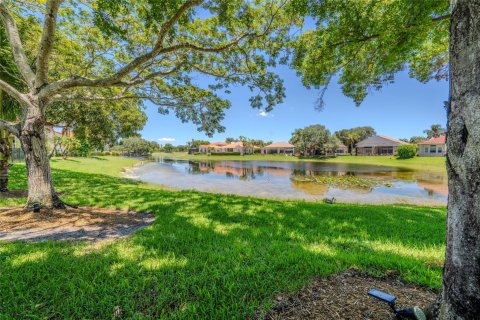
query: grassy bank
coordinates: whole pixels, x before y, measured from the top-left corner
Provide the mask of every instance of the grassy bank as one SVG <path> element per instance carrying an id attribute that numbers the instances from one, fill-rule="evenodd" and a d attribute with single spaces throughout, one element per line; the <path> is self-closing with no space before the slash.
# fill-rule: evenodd
<path id="1" fill-rule="evenodd" d="M 300 158 L 292 156 L 278 155 L 263 155 L 259 154 L 255 155 L 235 156 L 223 156 L 219 155 L 211 156 L 205 154 L 197 155 L 190 155 L 186 153 L 174 152 L 176 153 L 156 153 L 155 156 L 160 156 L 179 159 L 204 160 L 223 160 L 246 161 L 307 161 L 333 163 L 356 164 L 375 165 L 404 168 L 415 170 L 421 170 L 437 172 L 446 172 L 445 157 L 417 157 L 410 159 L 399 159 L 395 157 L 373 156 L 340 156 L 333 158 Z"/>
<path id="2" fill-rule="evenodd" d="M 152 212 L 156 215 L 156 223 L 129 238 L 95 244 L 82 242 L 0 243 L 0 318 L 68 318 L 111 319 L 115 307 L 119 305 L 123 317 L 133 319 L 159 318 L 244 319 L 253 315 L 256 310 L 270 308 L 275 294 L 297 289 L 316 275 L 326 275 L 352 267 L 376 274 L 396 273 L 407 281 L 436 289 L 440 289 L 445 235 L 445 209 L 409 206 L 331 205 L 298 201 L 281 201 L 183 191 L 158 190 L 138 182 L 117 177 L 126 159 L 103 157 L 91 159 L 54 160 L 52 164 L 57 188 L 68 202 L 92 206 L 114 207 Z M 24 166 L 16 165 L 12 168 L 12 188 L 26 188 Z M 25 199 L 0 199 L 0 205 L 24 204 Z"/>

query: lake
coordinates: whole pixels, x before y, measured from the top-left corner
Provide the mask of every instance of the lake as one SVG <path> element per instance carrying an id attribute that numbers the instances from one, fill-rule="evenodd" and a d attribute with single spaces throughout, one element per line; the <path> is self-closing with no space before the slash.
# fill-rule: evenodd
<path id="1" fill-rule="evenodd" d="M 206 192 L 233 194 L 270 198 L 320 200 L 333 197 L 339 202 L 379 204 L 390 204 L 394 203 L 432 205 L 445 205 L 447 201 L 448 187 L 446 173 L 410 170 L 402 168 L 369 165 L 315 162 L 234 161 L 203 161 L 170 159 L 161 157 L 132 170 L 131 177 L 147 182 L 180 189 L 191 189 Z"/>

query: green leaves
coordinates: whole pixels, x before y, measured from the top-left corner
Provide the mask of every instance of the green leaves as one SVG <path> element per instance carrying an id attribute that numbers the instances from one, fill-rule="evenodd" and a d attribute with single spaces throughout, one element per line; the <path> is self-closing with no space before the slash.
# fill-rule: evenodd
<path id="1" fill-rule="evenodd" d="M 306 127 L 302 129 L 297 129 L 292 133 L 292 137 L 289 142 L 295 145 L 296 150 L 300 151 L 305 155 L 311 155 L 326 154 L 327 152 L 331 152 L 337 148 L 338 144 L 336 138 L 332 137 L 329 130 L 325 126 L 321 125 L 312 125 Z"/>
<path id="2" fill-rule="evenodd" d="M 301 20 L 286 11 L 286 2 L 282 0 L 261 0 L 257 1 L 237 0 L 168 0 L 164 1 L 150 0 L 138 1 L 116 0 L 105 0 L 79 1 L 67 0 L 62 3 L 50 66 L 49 84 L 70 83 L 60 87 L 56 101 L 82 101 L 103 108 L 103 103 L 128 99 L 136 101 L 149 101 L 159 106 L 159 113 L 174 112 L 181 120 L 195 123 L 198 129 L 210 135 L 225 130 L 221 124 L 225 109 L 229 107 L 228 95 L 234 86 L 246 86 L 252 91 L 251 106 L 268 111 L 283 101 L 285 94 L 283 81 L 270 70 L 279 62 L 281 54 L 290 38 L 289 29 Z M 25 21 L 29 16 L 40 17 L 33 23 L 37 28 L 41 28 L 44 6 L 32 0 L 32 6 L 15 8 L 21 20 Z M 55 114 L 59 104 L 51 105 L 51 115 Z M 74 118 L 80 114 L 74 112 Z"/>
<path id="3" fill-rule="evenodd" d="M 292 66 L 301 73 L 303 84 L 317 88 L 328 85 L 330 77 L 338 74 L 343 93 L 354 100 L 357 105 L 363 101 L 370 89 L 378 90 L 387 83 L 393 82 L 395 73 L 409 67 L 411 76 L 424 82 L 433 79 L 443 79 L 447 77 L 449 9 L 447 0 L 428 0 L 422 1 L 400 0 L 395 1 L 379 0 L 364 0 L 360 1 L 346 0 L 299 0 L 292 6 L 304 14 L 307 1 L 310 7 L 309 14 L 316 20 L 316 29 L 307 31 L 296 39 L 293 45 L 294 51 Z"/>

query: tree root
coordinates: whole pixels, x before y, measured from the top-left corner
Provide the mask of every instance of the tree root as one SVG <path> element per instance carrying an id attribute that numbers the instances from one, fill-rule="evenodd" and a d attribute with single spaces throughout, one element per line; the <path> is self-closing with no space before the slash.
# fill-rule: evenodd
<path id="1" fill-rule="evenodd" d="M 56 209 L 67 209 L 67 206 L 68 207 L 76 209 L 79 207 L 76 205 L 71 204 L 64 202 L 66 201 L 61 200 L 57 193 L 54 193 L 52 201 L 52 205 L 48 207 L 37 202 L 33 203 L 28 203 L 25 208 L 31 210 L 35 212 L 39 212 L 41 208 Z"/>
<path id="2" fill-rule="evenodd" d="M 440 308 L 441 303 L 442 299 L 442 294 L 440 293 L 437 297 L 435 301 L 430 304 L 426 307 L 423 310 L 425 314 L 427 320 L 434 320 L 438 319 Z"/>

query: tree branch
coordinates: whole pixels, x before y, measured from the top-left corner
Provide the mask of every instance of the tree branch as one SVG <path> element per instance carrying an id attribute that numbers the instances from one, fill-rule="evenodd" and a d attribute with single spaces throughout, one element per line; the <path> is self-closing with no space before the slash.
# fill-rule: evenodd
<path id="1" fill-rule="evenodd" d="M 436 22 L 444 20 L 447 20 L 451 18 L 451 14 L 447 14 L 445 15 L 432 18 L 431 22 L 432 20 L 432 22 Z"/>
<path id="2" fill-rule="evenodd" d="M 5 28 L 7 35 L 13 54 L 16 65 L 29 88 L 33 88 L 34 86 L 35 76 L 28 62 L 20 37 L 17 25 L 14 19 L 6 5 L 4 0 L 0 0 L 0 16 Z"/>
<path id="3" fill-rule="evenodd" d="M 14 99 L 21 105 L 24 107 L 30 106 L 30 102 L 27 97 L 12 86 L 6 82 L 0 79 L 0 90 L 4 91 L 6 93 Z"/>
<path id="4" fill-rule="evenodd" d="M 47 86 L 39 95 L 40 98 L 48 98 L 63 90 L 78 87 L 101 87 L 114 86 L 121 87 L 130 86 L 131 84 L 122 80 L 126 75 L 136 69 L 134 68 L 127 73 L 122 72 L 126 67 L 125 67 L 116 73 L 108 77 L 101 79 L 91 79 L 77 76 L 57 81 Z M 161 49 L 153 55 L 138 65 L 139 66 L 161 54 L 169 53 L 184 49 L 189 49 L 194 51 L 218 53 L 227 50 L 236 45 L 242 40 L 250 36 L 258 37 L 262 36 L 255 33 L 247 33 L 224 45 L 216 47 L 204 47 L 190 43 L 182 43 Z"/>
<path id="5" fill-rule="evenodd" d="M 161 46 L 165 37 L 167 34 L 171 29 L 178 21 L 186 11 L 195 6 L 197 6 L 204 2 L 204 0 L 190 0 L 183 4 L 180 8 L 171 19 L 168 20 L 161 28 L 157 42 L 156 46 Z"/>
<path id="6" fill-rule="evenodd" d="M 136 99 L 150 99 L 153 97 L 146 95 L 129 95 L 117 96 L 107 97 L 103 96 L 81 95 L 56 95 L 52 97 L 52 101 L 57 102 L 105 102 L 125 100 Z"/>
<path id="7" fill-rule="evenodd" d="M 56 22 L 58 11 L 60 4 L 65 0 L 49 0 L 46 5 L 45 20 L 41 39 L 38 52 L 36 64 L 36 75 L 35 86 L 38 88 L 42 87 L 48 80 L 49 57 L 52 50 L 53 45 L 55 36 L 56 26 Z"/>
<path id="8" fill-rule="evenodd" d="M 7 121 L 3 120 L 0 119 L 0 129 L 5 130 L 14 135 L 18 137 L 20 133 L 18 129 L 16 128 L 15 124 L 13 124 Z"/>
<path id="9" fill-rule="evenodd" d="M 170 52 L 177 50 L 174 48 L 170 48 L 170 51 L 164 51 L 162 44 L 165 37 L 168 32 L 181 17 L 185 12 L 192 8 L 201 4 L 205 0 L 190 0 L 180 7 L 173 17 L 166 22 L 162 27 L 154 47 L 151 51 L 137 57 L 123 67 L 114 74 L 105 78 L 94 80 L 81 77 L 74 77 L 58 81 L 46 87 L 40 95 L 42 97 L 48 97 L 53 95 L 64 89 L 75 87 L 103 87 L 117 84 L 130 73 L 147 62 L 153 59 L 162 53 Z M 192 49 L 195 46 L 191 45 Z"/>

